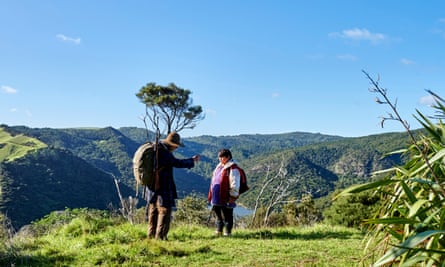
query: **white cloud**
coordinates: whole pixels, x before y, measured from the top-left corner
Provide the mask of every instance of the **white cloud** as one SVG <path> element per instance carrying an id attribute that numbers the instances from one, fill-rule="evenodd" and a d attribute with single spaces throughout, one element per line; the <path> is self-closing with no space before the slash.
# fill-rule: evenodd
<path id="1" fill-rule="evenodd" d="M 329 36 L 353 40 L 362 41 L 369 41 L 375 44 L 379 42 L 381 42 L 387 39 L 387 38 L 388 37 L 381 33 L 373 33 L 366 29 L 365 29 L 353 28 L 355 29 L 350 29 L 344 30 L 341 32 L 334 32 L 329 34 Z"/>
<path id="2" fill-rule="evenodd" d="M 353 55 L 349 54 L 345 54 L 341 55 L 337 55 L 337 58 L 341 60 L 348 61 L 356 61 L 357 59 L 357 57 Z"/>
<path id="3" fill-rule="evenodd" d="M 445 24 L 445 18 L 441 18 L 439 19 L 438 20 L 439 24 L 437 25 L 435 29 L 434 29 L 431 31 L 435 34 L 441 35 L 444 39 L 445 37 L 445 31 L 443 27 Z"/>
<path id="4" fill-rule="evenodd" d="M 56 34 L 56 38 L 57 38 L 62 41 L 64 42 L 68 42 L 73 43 L 77 45 L 80 44 L 81 40 L 80 38 L 74 38 L 66 36 L 62 34 L 58 34 L 57 36 Z"/>
<path id="5" fill-rule="evenodd" d="M 426 95 L 428 96 L 424 96 L 419 99 L 419 102 L 421 105 L 430 106 L 434 105 L 436 102 L 436 98 L 432 95 Z"/>
<path id="6" fill-rule="evenodd" d="M 9 111 L 12 113 L 16 112 L 19 110 L 16 108 L 11 108 Z"/>
<path id="7" fill-rule="evenodd" d="M 403 57 L 400 61 L 402 64 L 407 65 L 411 65 L 415 64 L 415 62 L 411 60 L 404 58 Z"/>
<path id="8" fill-rule="evenodd" d="M 9 86 L 1 85 L 3 86 L 0 86 L 1 91 L 5 92 L 3 93 L 11 94 L 15 94 L 19 91 L 17 90 L 16 89 Z"/>
<path id="9" fill-rule="evenodd" d="M 281 95 L 277 92 L 273 92 L 275 93 L 272 93 L 272 97 L 275 98 L 279 97 Z"/>

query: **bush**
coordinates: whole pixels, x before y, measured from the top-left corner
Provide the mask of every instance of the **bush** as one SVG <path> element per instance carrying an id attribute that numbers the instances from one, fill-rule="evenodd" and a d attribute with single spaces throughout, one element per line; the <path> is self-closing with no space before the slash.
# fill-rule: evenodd
<path id="1" fill-rule="evenodd" d="M 371 194 L 373 192 L 362 192 L 362 193 L 345 197 L 339 198 L 334 201 L 331 206 L 325 209 L 323 213 L 324 219 L 328 224 L 336 225 L 340 225 L 348 227 L 353 227 L 358 228 L 363 227 L 363 223 L 365 219 L 369 218 L 369 214 L 374 214 L 377 210 L 380 204 L 379 200 L 380 200 L 379 196 Z"/>
<path id="2" fill-rule="evenodd" d="M 114 223 L 124 221 L 119 217 L 114 217 L 107 211 L 83 208 L 85 209 L 66 209 L 63 211 L 56 211 L 52 212 L 41 219 L 34 222 L 28 227 L 23 228 L 29 232 L 33 232 L 38 236 L 47 234 L 52 231 L 56 231 L 63 227 L 73 227 L 76 225 L 83 227 L 84 230 L 92 233 L 97 232 Z"/>
<path id="3" fill-rule="evenodd" d="M 174 213 L 174 223 L 182 223 L 190 225 L 207 225 L 209 221 L 210 212 L 207 205 L 207 199 L 200 197 L 196 193 L 192 193 L 180 200 L 178 200 L 177 209 Z"/>

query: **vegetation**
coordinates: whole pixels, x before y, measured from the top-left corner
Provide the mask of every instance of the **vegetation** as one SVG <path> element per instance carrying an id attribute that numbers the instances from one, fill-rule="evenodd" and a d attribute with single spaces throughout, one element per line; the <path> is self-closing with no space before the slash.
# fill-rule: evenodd
<path id="1" fill-rule="evenodd" d="M 73 155 L 68 151 L 52 148 L 38 149 L 12 162 L 5 162 L 0 165 L 0 210 L 11 219 L 13 226 L 17 229 L 53 211 L 62 210 L 66 208 L 86 207 L 102 209 L 106 209 L 110 206 L 119 206 L 119 201 L 112 177 L 96 168 L 80 158 Z M 132 188 L 121 186 L 122 192 L 126 195 L 132 195 Z"/>
<path id="2" fill-rule="evenodd" d="M 190 90 L 180 88 L 173 83 L 168 84 L 168 86 L 161 86 L 154 83 L 149 83 L 142 87 L 136 95 L 146 107 L 146 114 L 143 120 L 148 130 L 149 128 L 146 121 L 147 118 L 154 126 L 154 130 L 159 131 L 160 126 L 166 126 L 166 135 L 174 131 L 178 132 L 184 129 L 193 129 L 200 120 L 204 119 L 202 107 L 198 105 L 193 106 L 193 102 L 190 96 L 191 92 Z"/>
<path id="3" fill-rule="evenodd" d="M 366 221 L 372 226 L 369 235 L 369 239 L 372 244 L 368 249 L 380 256 L 373 266 L 395 265 L 400 266 L 445 266 L 445 211 L 443 207 L 445 196 L 444 182 L 445 172 L 444 164 L 445 156 L 445 125 L 442 121 L 445 116 L 445 101 L 434 93 L 430 92 L 437 102 L 433 107 L 436 112 L 437 123 L 433 123 L 430 118 L 417 111 L 416 119 L 423 125 L 425 134 L 416 138 L 412 133 L 407 122 L 401 118 L 394 103 L 389 100 L 386 89 L 381 88 L 378 81 L 374 80 L 365 72 L 371 83 L 371 91 L 380 95 L 384 100 L 377 99 L 377 103 L 389 105 L 392 111 L 388 116 L 382 118 L 382 124 L 390 119 L 400 122 L 407 131 L 411 138 L 411 143 L 403 152 L 409 157 L 404 165 L 390 168 L 379 172 L 387 175 L 384 179 L 351 187 L 342 192 L 339 196 L 370 190 L 380 196 L 382 202 L 377 214 Z"/>
<path id="4" fill-rule="evenodd" d="M 195 170 L 180 170 L 176 180 L 183 199 L 179 200 L 169 242 L 146 240 L 145 210 L 141 208 L 132 213 L 131 224 L 115 213 L 104 211 L 119 202 L 112 177 L 123 178 L 119 193 L 126 196 L 135 193 L 127 185 L 132 185 L 131 156 L 144 138 L 139 128 L 69 129 L 35 129 L 2 125 L 0 129 L 0 240 L 6 246 L 0 247 L 0 265 L 28 266 L 117 265 L 127 266 L 154 265 L 178 266 L 201 265 L 235 266 L 262 265 L 286 266 L 293 265 L 366 266 L 373 262 L 375 266 L 400 265 L 445 266 L 445 213 L 443 206 L 445 195 L 444 181 L 445 141 L 445 100 L 430 92 L 436 100 L 435 106 L 436 116 L 430 117 L 418 112 L 416 118 L 425 129 L 413 131 L 399 115 L 395 104 L 388 99 L 386 90 L 365 73 L 371 82 L 371 91 L 384 98 L 377 103 L 389 105 L 393 112 L 382 118 L 382 127 L 389 119 L 401 122 L 407 133 L 394 133 L 354 138 L 345 138 L 304 133 L 292 133 L 277 135 L 251 135 L 220 137 L 203 136 L 189 139 L 187 148 L 178 150 L 180 154 L 202 154 L 202 160 Z M 240 203 L 255 210 L 252 216 L 237 221 L 237 228 L 233 238 L 214 238 L 210 215 L 205 197 L 208 187 L 208 179 L 217 160 L 216 153 L 221 146 L 229 148 L 247 173 L 251 189 L 239 199 Z M 138 95 L 152 113 L 149 119 L 156 123 L 159 114 L 167 125 L 168 131 L 194 127 L 202 111 L 199 106 L 191 106 L 190 92 L 172 84 L 165 88 L 149 83 Z M 368 230 L 366 247 L 359 241 L 364 237 L 360 230 Z M 167 93 L 166 97 L 156 96 L 155 91 Z M 170 93 L 179 89 L 179 99 Z M 362 247 L 367 249 L 366 256 L 361 253 Z M 336 196 L 334 203 L 327 196 Z"/>
<path id="5" fill-rule="evenodd" d="M 323 221 L 322 210 L 316 206 L 315 202 L 310 195 L 303 195 L 303 197 L 297 201 L 289 201 L 283 204 L 279 209 L 275 209 L 271 214 L 268 206 L 261 206 L 256 208 L 252 216 L 247 218 L 243 218 L 242 223 L 244 223 L 253 229 L 257 228 L 259 229 L 267 227 L 305 227 L 312 226 Z"/>
<path id="6" fill-rule="evenodd" d="M 0 212 L 7 213 L 16 227 L 20 227 L 47 214 L 56 209 L 90 207 L 105 207 L 110 203 L 119 206 L 113 176 L 120 181 L 121 192 L 123 197 L 135 196 L 135 188 L 131 165 L 131 159 L 140 141 L 144 141 L 145 129 L 137 128 L 124 128 L 117 130 L 110 127 L 104 128 L 55 129 L 45 128 L 30 128 L 22 126 L 9 127 L 2 125 L 4 135 L 27 137 L 30 140 L 38 140 L 48 147 L 31 150 L 23 156 L 16 157 L 14 161 L 0 161 L 0 183 L 2 190 L 0 197 Z M 282 203 L 274 206 L 273 213 L 282 213 L 286 201 L 300 201 L 305 194 L 310 194 L 315 200 L 345 186 L 370 181 L 372 172 L 401 162 L 400 155 L 395 155 L 382 159 L 383 154 L 392 150 L 402 148 L 407 142 L 407 133 L 393 133 L 356 138 L 346 138 L 307 133 L 297 132 L 271 135 L 248 135 L 215 137 L 205 136 L 185 139 L 186 147 L 177 150 L 178 156 L 201 155 L 201 161 L 191 170 L 175 169 L 177 186 L 181 198 L 195 191 L 199 196 L 206 196 L 212 171 L 217 162 L 217 152 L 220 147 L 230 147 L 239 164 L 245 169 L 251 189 L 239 200 L 242 205 L 253 209 L 267 174 L 267 169 L 277 170 L 283 161 L 288 179 L 297 181 L 289 185 L 286 198 L 281 199 Z M 261 197 L 259 204 L 266 205 L 271 196 L 268 190 Z M 0 147 L 9 145 L 0 140 Z M 139 199 L 139 205 L 144 205 L 146 201 Z M 271 182 L 270 189 L 278 185 Z M 324 207 L 330 206 L 328 201 Z M 89 193 L 90 189 L 96 193 Z"/>
<path id="7" fill-rule="evenodd" d="M 177 209 L 175 213 L 175 221 L 184 223 L 190 225 L 208 225 L 210 221 L 210 211 L 208 208 L 208 202 L 206 198 L 200 197 L 194 193 L 193 193 L 178 201 Z"/>
<path id="8" fill-rule="evenodd" d="M 362 255 L 362 233 L 353 229 L 323 225 L 316 225 L 312 227 L 297 227 L 266 228 L 254 230 L 236 229 L 231 238 L 215 237 L 212 228 L 187 224 L 174 224 L 167 241 L 147 240 L 146 235 L 146 224 L 132 225 L 107 212 L 82 209 L 53 213 L 31 225 L 27 230 L 19 233 L 0 248 L 0 265 L 5 266 L 179 266 L 357 266 Z"/>
<path id="9" fill-rule="evenodd" d="M 336 225 L 341 225 L 347 227 L 361 228 L 366 228 L 366 225 L 364 225 L 364 220 L 368 218 L 370 214 L 374 214 L 377 211 L 381 204 L 379 195 L 376 195 L 369 192 L 360 192 L 362 193 L 339 198 L 334 201 L 331 206 L 328 207 L 323 210 L 323 214 L 325 222 L 329 224 Z M 335 195 L 340 192 L 337 192 L 332 194 Z"/>
<path id="10" fill-rule="evenodd" d="M 46 144 L 34 138 L 28 137 L 22 134 L 14 135 L 4 130 L 4 128 L 0 126 L 0 162 L 5 161 L 12 161 L 25 155 L 29 152 L 38 149 L 46 147 Z"/>

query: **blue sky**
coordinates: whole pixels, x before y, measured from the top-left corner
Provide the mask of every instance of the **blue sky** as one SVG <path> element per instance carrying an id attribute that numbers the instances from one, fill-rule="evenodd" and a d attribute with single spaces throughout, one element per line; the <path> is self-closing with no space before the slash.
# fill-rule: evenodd
<path id="1" fill-rule="evenodd" d="M 206 116 L 195 129 L 183 131 L 182 136 L 288 133 L 296 131 L 328 134 L 352 137 L 404 130 L 398 122 L 386 122 L 384 129 L 380 127 L 380 117 L 390 111 L 388 107 L 374 103 L 376 95 L 368 91 L 369 83 L 362 70 L 374 77 L 380 76 L 380 84 L 387 89 L 390 98 L 397 101 L 400 114 L 415 128 L 419 127 L 412 115 L 417 109 L 429 115 L 434 112 L 427 106 L 431 101 L 425 89 L 430 89 L 443 97 L 445 81 L 445 1 L 380 1 L 297 1 L 230 0 L 226 1 L 135 1 L 89 0 L 67 1 L 0 0 L 0 123 L 33 127 L 65 128 L 70 127 L 120 127 L 127 126 L 144 127 L 141 117 L 145 109 L 135 95 L 148 82 L 166 85 L 171 82 L 182 88 L 191 90 L 194 104 L 203 106 Z"/>

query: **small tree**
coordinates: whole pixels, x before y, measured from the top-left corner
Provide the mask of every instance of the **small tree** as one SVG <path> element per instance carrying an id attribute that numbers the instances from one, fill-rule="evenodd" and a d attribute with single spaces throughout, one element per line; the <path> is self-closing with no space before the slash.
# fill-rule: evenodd
<path id="1" fill-rule="evenodd" d="M 298 225 L 305 225 L 309 226 L 312 225 L 321 220 L 321 211 L 319 211 L 315 205 L 315 202 L 313 198 L 312 199 L 312 194 L 308 193 L 309 194 L 303 194 L 303 195 L 300 202 L 296 205 L 295 215 L 294 219 L 297 221 Z"/>
<path id="2" fill-rule="evenodd" d="M 203 111 L 201 106 L 197 105 L 194 106 L 192 99 L 190 96 L 191 92 L 190 90 L 180 88 L 173 83 L 171 83 L 166 86 L 157 85 L 156 83 L 148 83 L 140 89 L 140 90 L 136 95 L 146 106 L 146 113 L 143 119 L 147 127 L 146 119 L 148 118 L 155 127 L 155 129 L 160 129 L 160 126 L 164 126 L 167 134 L 174 131 L 178 132 L 184 129 L 193 129 L 200 120 L 204 119 Z"/>
<path id="3" fill-rule="evenodd" d="M 284 159 L 280 163 L 279 169 L 273 174 L 270 166 L 267 166 L 267 171 L 265 179 L 258 195 L 256 199 L 256 203 L 252 217 L 251 224 L 253 226 L 257 224 L 257 217 L 261 211 L 261 215 L 264 215 L 263 222 L 263 226 L 269 226 L 270 221 L 269 220 L 273 212 L 278 206 L 290 203 L 299 201 L 292 198 L 292 192 L 290 189 L 291 186 L 297 183 L 300 179 L 299 177 L 288 177 Z M 259 207 L 263 205 L 264 197 L 265 192 L 267 192 L 269 191 L 271 195 L 267 197 L 267 201 L 264 204 L 264 210 Z"/>

